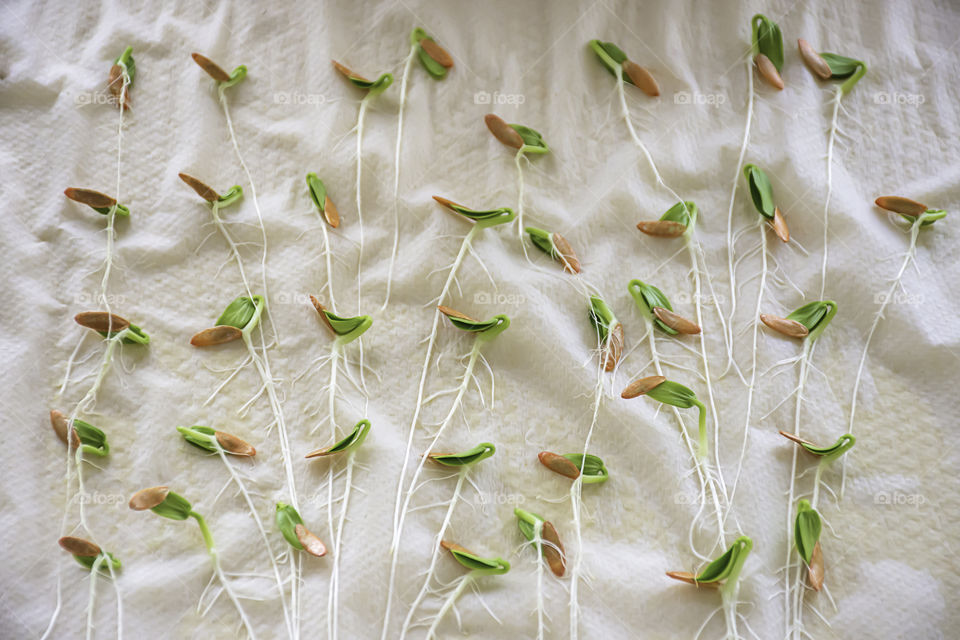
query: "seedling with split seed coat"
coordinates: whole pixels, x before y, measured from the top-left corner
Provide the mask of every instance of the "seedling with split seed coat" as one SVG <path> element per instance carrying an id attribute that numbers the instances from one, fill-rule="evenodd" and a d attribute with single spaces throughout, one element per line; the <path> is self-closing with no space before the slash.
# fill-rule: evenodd
<path id="1" fill-rule="evenodd" d="M 780 74 L 784 63 L 784 51 L 783 40 L 779 25 L 762 14 L 757 13 L 751 20 L 752 32 L 752 51 L 754 63 L 761 75 L 770 85 L 779 90 L 784 89 L 784 83 Z"/>
<path id="2" fill-rule="evenodd" d="M 566 567 L 566 559 L 564 547 L 554 525 L 539 515 L 519 508 L 514 508 L 514 513 L 517 517 L 518 528 L 523 535 L 534 547 L 537 553 L 537 639 L 542 640 L 545 634 L 543 585 L 543 566 L 545 561 L 554 575 L 558 578 L 563 577 Z"/>
<path id="3" fill-rule="evenodd" d="M 442 620 L 466 589 L 470 586 L 480 577 L 485 576 L 502 575 L 508 572 L 510 568 L 510 563 L 498 557 L 486 558 L 466 549 L 458 544 L 442 540 L 440 546 L 448 551 L 459 564 L 468 570 L 467 574 L 457 579 L 456 584 L 434 618 L 432 623 L 425 636 L 426 640 L 431 640 L 436 637 L 437 628 Z"/>

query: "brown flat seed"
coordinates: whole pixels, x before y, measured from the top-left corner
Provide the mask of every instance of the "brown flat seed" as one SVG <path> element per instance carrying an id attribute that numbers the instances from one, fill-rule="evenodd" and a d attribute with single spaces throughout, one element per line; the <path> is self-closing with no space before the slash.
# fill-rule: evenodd
<path id="1" fill-rule="evenodd" d="M 768 314 L 760 314 L 760 320 L 770 328 L 784 335 L 795 338 L 804 338 L 810 333 L 805 325 L 796 321 Z"/>
<path id="2" fill-rule="evenodd" d="M 327 195 L 325 199 L 323 214 L 325 219 L 330 226 L 334 228 L 339 227 L 340 221 L 340 217 L 337 208 Z"/>
<path id="3" fill-rule="evenodd" d="M 323 321 L 331 331 L 336 335 L 336 333 L 332 325 L 326 315 L 325 310 L 323 306 L 315 296 L 311 295 L 309 297 L 314 307 L 320 316 Z"/>
<path id="4" fill-rule="evenodd" d="M 637 228 L 645 234 L 657 237 L 673 238 L 678 237 L 684 234 L 687 228 L 686 226 L 678 222 L 669 220 L 658 220 L 656 221 L 645 221 L 637 223 Z"/>
<path id="5" fill-rule="evenodd" d="M 194 177 L 184 173 L 179 173 L 178 175 L 180 179 L 193 189 L 202 198 L 209 202 L 216 202 L 219 198 L 219 194 L 206 184 Z"/>
<path id="6" fill-rule="evenodd" d="M 519 149 L 524 145 L 523 139 L 517 131 L 511 127 L 501 118 L 494 114 L 487 114 L 484 118 L 486 125 L 490 131 L 500 142 L 509 147 Z"/>
<path id="7" fill-rule="evenodd" d="M 326 456 L 331 455 L 331 451 L 332 445 L 312 451 L 304 456 L 307 459 L 322 457 Z"/>
<path id="8" fill-rule="evenodd" d="M 826 80 L 832 76 L 832 72 L 825 59 L 821 57 L 817 51 L 805 40 L 801 38 L 798 41 L 798 45 L 801 56 L 809 69 L 816 75 L 822 79 Z"/>
<path id="9" fill-rule="evenodd" d="M 648 96 L 655 97 L 660 95 L 659 86 L 654 78 L 647 69 L 632 61 L 627 60 L 622 64 L 623 70 L 630 79 L 632 83 L 646 93 Z"/>
<path id="10" fill-rule="evenodd" d="M 571 461 L 567 458 L 558 454 L 546 451 L 544 451 L 538 454 L 539 461 L 551 471 L 572 479 L 577 479 L 580 475 L 580 469 Z"/>
<path id="11" fill-rule="evenodd" d="M 780 74 L 774 64 L 766 55 L 760 53 L 755 56 L 755 63 L 762 77 L 772 86 L 779 90 L 784 89 L 784 83 Z"/>
<path id="12" fill-rule="evenodd" d="M 120 106 L 119 101 L 122 94 L 124 100 L 123 107 L 125 110 L 130 108 L 130 100 L 129 83 L 126 89 L 123 88 L 123 76 L 122 67 L 118 64 L 111 66 L 108 82 L 108 89 L 111 94 L 118 102 L 118 109 Z"/>
<path id="13" fill-rule="evenodd" d="M 823 585 L 825 574 L 824 560 L 820 543 L 818 540 L 811 556 L 811 561 L 808 567 L 808 577 L 810 584 L 815 591 L 820 591 Z"/>
<path id="14" fill-rule="evenodd" d="M 70 430 L 69 427 L 69 421 L 63 413 L 57 410 L 50 410 L 50 419 L 51 425 L 57 436 L 66 445 L 68 429 L 70 433 L 70 447 L 75 448 L 79 447 L 80 443 L 79 437 L 75 430 Z"/>
<path id="15" fill-rule="evenodd" d="M 304 548 L 307 553 L 316 557 L 323 557 L 327 552 L 327 548 L 320 538 L 307 529 L 302 523 L 295 526 L 295 534 L 298 540 Z"/>
<path id="16" fill-rule="evenodd" d="M 565 566 L 566 560 L 564 547 L 554 526 L 551 522 L 545 521 L 542 526 L 541 533 L 542 540 L 548 544 L 541 544 L 542 553 L 555 576 L 562 577 L 565 572 Z"/>
<path id="17" fill-rule="evenodd" d="M 64 192 L 65 196 L 74 201 L 96 208 L 109 208 L 114 206 L 118 202 L 113 198 L 100 192 L 88 189 L 80 188 L 67 188 Z"/>
<path id="18" fill-rule="evenodd" d="M 798 444 L 812 445 L 812 443 L 797 436 L 791 433 L 780 430 L 779 433 L 784 437 Z"/>
<path id="19" fill-rule="evenodd" d="M 471 321 L 476 322 L 474 319 L 460 312 L 448 307 L 442 305 L 438 305 L 437 309 L 442 313 L 448 317 L 462 319 Z"/>
<path id="20" fill-rule="evenodd" d="M 134 510 L 141 511 L 150 509 L 162 503 L 166 498 L 170 489 L 166 486 L 158 486 L 143 489 L 135 493 L 131 498 L 129 502 L 129 507 Z"/>
<path id="21" fill-rule="evenodd" d="M 654 314 L 662 323 L 681 334 L 694 335 L 701 333 L 701 327 L 693 322 L 663 307 L 655 307 L 652 309 Z"/>
<path id="22" fill-rule="evenodd" d="M 428 56 L 442 66 L 449 69 L 454 66 L 454 61 L 447 51 L 433 40 L 429 38 L 424 38 L 420 43 L 421 48 L 426 52 Z"/>
<path id="23" fill-rule="evenodd" d="M 781 241 L 785 243 L 789 241 L 790 235 L 788 227 L 784 217 L 779 207 L 775 207 L 775 211 L 773 221 L 769 223 L 775 233 Z"/>
<path id="24" fill-rule="evenodd" d="M 877 206 L 886 210 L 901 214 L 913 216 L 918 216 L 924 213 L 928 208 L 926 205 L 904 197 L 896 196 L 882 196 L 877 198 L 875 202 Z"/>
<path id="25" fill-rule="evenodd" d="M 226 451 L 235 455 L 242 456 L 255 456 L 257 450 L 250 444 L 238 437 L 228 433 L 220 431 L 215 431 L 215 437 L 220 446 Z"/>
<path id="26" fill-rule="evenodd" d="M 101 554 L 102 550 L 98 545 L 88 540 L 76 537 L 66 536 L 58 539 L 58 544 L 66 551 L 74 555 L 84 557 L 95 557 Z"/>
<path id="27" fill-rule="evenodd" d="M 553 233 L 553 240 L 554 246 L 558 256 L 558 260 L 564 265 L 564 269 L 571 273 L 580 273 L 581 269 L 581 265 L 577 257 L 572 248 L 566 239 L 558 233 Z"/>
<path id="28" fill-rule="evenodd" d="M 129 321 L 119 316 L 102 311 L 94 311 L 90 312 L 82 312 L 75 315 L 75 321 L 82 326 L 100 332 L 118 332 L 128 328 L 130 325 Z"/>
<path id="29" fill-rule="evenodd" d="M 349 79 L 350 78 L 354 78 L 360 80 L 364 82 L 369 82 L 368 79 L 354 72 L 350 69 L 344 65 L 334 60 L 332 62 L 337 71 Z"/>
<path id="30" fill-rule="evenodd" d="M 454 212 L 460 214 L 456 209 L 457 207 L 466 209 L 467 207 L 443 197 L 434 195 L 432 196 L 435 201 Z"/>
<path id="31" fill-rule="evenodd" d="M 190 344 L 197 347 L 203 347 L 217 345 L 234 341 L 242 338 L 242 331 L 237 327 L 226 325 L 219 325 L 200 331 L 191 337 Z"/>
<path id="32" fill-rule="evenodd" d="M 624 332 L 622 324 L 618 323 L 609 330 L 604 350 L 604 367 L 605 371 L 612 371 L 615 367 L 621 357 L 624 344 Z"/>
<path id="33" fill-rule="evenodd" d="M 230 75 L 213 61 L 199 53 L 192 53 L 191 55 L 194 61 L 209 75 L 217 82 L 225 82 L 230 80 Z"/>
<path id="34" fill-rule="evenodd" d="M 441 540 L 440 546 L 446 550 L 451 551 L 456 551 L 473 555 L 478 555 L 455 542 L 445 540 Z"/>
<path id="35" fill-rule="evenodd" d="M 625 399 L 631 399 L 647 393 L 667 380 L 664 376 L 657 375 L 641 378 L 629 384 L 621 393 L 621 397 Z"/>
<path id="36" fill-rule="evenodd" d="M 668 577 L 700 587 L 711 587 L 715 588 L 719 586 L 717 582 L 709 583 L 705 583 L 697 582 L 695 574 L 689 572 L 679 571 L 669 571 L 665 573 Z"/>

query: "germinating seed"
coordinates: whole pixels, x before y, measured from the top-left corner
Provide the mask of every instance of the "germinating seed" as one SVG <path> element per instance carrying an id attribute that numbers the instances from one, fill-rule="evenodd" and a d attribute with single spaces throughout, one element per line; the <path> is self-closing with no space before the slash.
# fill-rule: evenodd
<path id="1" fill-rule="evenodd" d="M 193 189 L 201 197 L 209 202 L 216 202 L 219 198 L 219 194 L 213 189 L 201 181 L 194 177 L 184 173 L 178 173 L 180 179 Z"/>
<path id="2" fill-rule="evenodd" d="M 484 118 L 486 125 L 490 131 L 500 142 L 509 147 L 519 149 L 523 147 L 524 143 L 523 139 L 519 133 L 501 118 L 494 114 L 487 114 Z"/>
<path id="3" fill-rule="evenodd" d="M 886 210 L 904 215 L 915 216 L 919 216 L 928 210 L 927 206 L 908 198 L 897 196 L 881 196 L 876 199 L 876 205 Z"/>
<path id="4" fill-rule="evenodd" d="M 659 220 L 655 221 L 645 221 L 637 223 L 637 228 L 645 234 L 657 237 L 675 238 L 684 234 L 687 228 L 684 224 L 675 221 L 667 220 Z"/>
<path id="5" fill-rule="evenodd" d="M 198 53 L 192 53 L 191 55 L 194 61 L 209 75 L 217 82 L 226 82 L 230 80 L 230 75 L 210 59 Z"/>
<path id="6" fill-rule="evenodd" d="M 805 338 L 809 333 L 808 328 L 800 322 L 768 314 L 760 314 L 760 320 L 766 325 L 772 329 L 784 335 L 795 338 Z"/>
<path id="7" fill-rule="evenodd" d="M 759 72 L 769 84 L 781 91 L 784 87 L 784 83 L 776 67 L 770 59 L 765 55 L 761 53 L 756 55 L 755 62 Z"/>
<path id="8" fill-rule="evenodd" d="M 822 79 L 826 80 L 832 76 L 832 72 L 826 61 L 814 49 L 810 43 L 801 38 L 798 41 L 798 45 L 801 56 L 808 67 L 813 73 Z"/>
<path id="9" fill-rule="evenodd" d="M 681 334 L 694 335 L 701 333 L 701 327 L 693 322 L 663 307 L 654 307 L 652 310 L 655 316 L 665 325 Z"/>
<path id="10" fill-rule="evenodd" d="M 227 325 L 220 325 L 200 331 L 193 336 L 190 341 L 191 345 L 198 347 L 202 347 L 222 344 L 234 341 L 242 338 L 242 330 L 236 327 Z"/>
<path id="11" fill-rule="evenodd" d="M 103 311 L 95 311 L 91 312 L 82 312 L 75 315 L 75 321 L 82 326 L 100 332 L 107 332 L 111 331 L 116 332 L 122 331 L 130 326 L 130 322 L 119 316 Z"/>
<path id="12" fill-rule="evenodd" d="M 647 69 L 636 63 L 630 60 L 626 60 L 622 65 L 623 70 L 629 78 L 632 83 L 646 93 L 648 96 L 655 97 L 660 95 L 659 86 L 654 78 Z"/>

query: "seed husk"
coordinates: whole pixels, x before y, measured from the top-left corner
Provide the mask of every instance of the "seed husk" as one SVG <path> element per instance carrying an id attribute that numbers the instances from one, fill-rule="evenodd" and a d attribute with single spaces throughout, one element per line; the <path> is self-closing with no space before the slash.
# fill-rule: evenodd
<path id="1" fill-rule="evenodd" d="M 769 84 L 779 90 L 784 89 L 784 83 L 781 76 L 773 62 L 765 54 L 759 53 L 755 56 L 755 63 L 760 73 Z"/>
<path id="2" fill-rule="evenodd" d="M 519 149 L 523 147 L 524 141 L 518 132 L 507 124 L 503 119 L 494 114 L 487 114 L 484 118 L 486 125 L 490 131 L 500 142 L 509 147 Z"/>
<path id="3" fill-rule="evenodd" d="M 307 553 L 316 557 L 323 557 L 327 552 L 327 548 L 320 538 L 307 529 L 302 523 L 295 526 L 295 534 L 298 540 L 304 548 Z"/>
<path id="4" fill-rule="evenodd" d="M 79 437 L 75 430 L 69 428 L 69 421 L 63 413 L 57 410 L 50 410 L 50 419 L 51 425 L 57 436 L 66 445 L 68 441 L 67 436 L 69 430 L 70 436 L 70 448 L 76 448 L 80 446 L 80 442 Z"/>
<path id="5" fill-rule="evenodd" d="M 544 451 L 538 454 L 538 458 L 541 463 L 549 469 L 554 472 L 569 478 L 574 479 L 578 478 L 581 473 L 579 468 L 569 459 L 561 455 L 546 451 Z"/>
<path id="6" fill-rule="evenodd" d="M 323 306 L 315 296 L 311 295 L 309 297 L 314 307 L 320 316 L 323 321 L 331 331 L 336 335 L 336 332 L 333 327 L 326 315 L 325 310 Z"/>
<path id="7" fill-rule="evenodd" d="M 695 574 L 683 571 L 669 571 L 665 573 L 668 577 L 700 587 L 700 586 L 717 588 L 720 585 L 716 582 L 706 583 L 697 582 Z"/>
<path id="8" fill-rule="evenodd" d="M 464 205 L 459 204 L 441 196 L 432 196 L 435 201 L 454 212 L 459 214 L 456 207 L 467 209 Z"/>
<path id="9" fill-rule="evenodd" d="M 661 384 L 666 381 L 666 377 L 658 375 L 641 378 L 629 384 L 621 393 L 621 397 L 625 399 L 631 399 L 647 393 Z"/>
<path id="10" fill-rule="evenodd" d="M 441 540 L 440 544 L 443 549 L 450 551 L 456 551 L 472 555 L 478 555 L 455 542 L 450 541 L 446 540 Z"/>
<path id="11" fill-rule="evenodd" d="M 769 314 L 760 314 L 760 320 L 770 328 L 784 335 L 795 338 L 805 338 L 809 333 L 808 328 L 801 323 L 796 321 Z"/>
<path id="12" fill-rule="evenodd" d="M 827 63 L 812 46 L 809 42 L 801 38 L 798 41 L 798 45 L 801 56 L 809 69 L 816 75 L 822 79 L 826 80 L 832 77 L 832 71 Z"/>
<path id="13" fill-rule="evenodd" d="M 642 221 L 637 224 L 637 228 L 645 234 L 657 237 L 674 238 L 678 237 L 684 234 L 687 228 L 686 226 L 678 222 L 670 220 L 657 220 L 655 221 Z"/>
<path id="14" fill-rule="evenodd" d="M 604 369 L 609 372 L 613 370 L 621 357 L 624 344 L 624 330 L 622 324 L 618 323 L 610 328 L 604 348 Z"/>
<path id="15" fill-rule="evenodd" d="M 222 344 L 234 341 L 242 338 L 242 332 L 239 328 L 228 325 L 219 325 L 200 331 L 191 337 L 190 344 L 197 347 L 204 347 Z"/>
<path id="16" fill-rule="evenodd" d="M 814 443 L 799 437 L 791 433 L 780 430 L 779 433 L 784 437 L 802 446 L 807 445 L 805 446 L 816 447 L 818 446 Z"/>
<path id="17" fill-rule="evenodd" d="M 649 96 L 655 97 L 660 95 L 659 87 L 656 81 L 650 72 L 642 66 L 630 60 L 626 60 L 622 65 L 623 70 L 630 79 L 631 82 Z"/>
<path id="18" fill-rule="evenodd" d="M 217 82 L 226 82 L 230 80 L 230 75 L 213 61 L 199 53 L 192 53 L 191 55 L 194 61 L 209 75 Z"/>
<path id="19" fill-rule="evenodd" d="M 103 311 L 79 312 L 74 318 L 77 323 L 82 326 L 100 332 L 118 332 L 129 328 L 130 324 L 127 320 L 119 316 Z"/>
<path id="20" fill-rule="evenodd" d="M 340 225 L 340 217 L 337 208 L 328 196 L 326 196 L 324 205 L 323 214 L 324 218 L 331 227 L 336 228 Z"/>
<path id="21" fill-rule="evenodd" d="M 775 207 L 774 217 L 770 224 L 772 228 L 780 240 L 785 243 L 789 241 L 790 235 L 788 227 L 784 217 L 779 207 Z"/>
<path id="22" fill-rule="evenodd" d="M 927 211 L 928 207 L 923 204 L 907 198 L 898 196 L 882 196 L 877 198 L 875 202 L 877 206 L 886 210 L 905 215 L 912 216 L 918 216 Z"/>
<path id="23" fill-rule="evenodd" d="M 693 322 L 663 307 L 654 307 L 652 310 L 655 316 L 665 325 L 682 334 L 691 335 L 695 335 L 701 333 L 701 327 Z"/>
<path id="24" fill-rule="evenodd" d="M 808 577 L 810 584 L 815 591 L 820 591 L 823 585 L 825 575 L 824 558 L 819 540 L 814 547 L 811 557 L 811 561 L 808 567 Z"/>
<path id="25" fill-rule="evenodd" d="M 114 198 L 100 192 L 94 190 L 82 188 L 67 188 L 64 192 L 65 196 L 70 199 L 97 209 L 108 208 L 112 207 L 118 203 Z"/>
<path id="26" fill-rule="evenodd" d="M 442 305 L 438 305 L 437 309 L 442 313 L 448 317 L 457 318 L 474 322 L 478 322 L 476 320 L 460 312 L 448 307 Z"/>
<path id="27" fill-rule="evenodd" d="M 158 486 L 143 489 L 135 493 L 131 498 L 129 502 L 129 507 L 134 510 L 141 511 L 150 509 L 164 502 L 169 492 L 168 486 Z"/>
<path id="28" fill-rule="evenodd" d="M 119 64 L 115 64 L 110 68 L 108 83 L 108 89 L 111 94 L 118 102 L 118 108 L 121 108 L 119 101 L 122 93 L 124 100 L 122 107 L 125 111 L 130 108 L 130 99 L 129 84 L 126 92 L 123 88 L 123 72 L 122 68 Z"/>
<path id="29" fill-rule="evenodd" d="M 553 524 L 548 521 L 544 521 L 541 530 L 541 536 L 543 540 L 550 543 L 541 545 L 542 552 L 555 576 L 562 577 L 565 571 L 565 549 Z"/>
<path id="30" fill-rule="evenodd" d="M 332 62 L 337 71 L 349 79 L 350 78 L 354 78 L 360 80 L 364 82 L 370 82 L 369 80 L 362 76 L 354 72 L 350 69 L 344 65 L 334 60 Z"/>
<path id="31" fill-rule="evenodd" d="M 581 265 L 577 257 L 568 241 L 564 237 L 557 233 L 553 233 L 552 236 L 553 243 L 560 262 L 564 265 L 564 269 L 571 273 L 580 273 L 581 269 Z"/>
<path id="32" fill-rule="evenodd" d="M 447 51 L 430 38 L 424 38 L 419 43 L 422 49 L 435 61 L 442 66 L 449 69 L 454 66 L 454 61 Z"/>
<path id="33" fill-rule="evenodd" d="M 257 450 L 250 444 L 238 437 L 228 433 L 220 431 L 215 431 L 215 437 L 219 445 L 226 451 L 235 455 L 242 456 L 255 456 Z"/>
<path id="34" fill-rule="evenodd" d="M 73 555 L 83 557 L 94 557 L 99 556 L 102 552 L 101 548 L 91 541 L 81 538 L 69 536 L 65 536 L 58 539 L 58 544 L 65 550 Z"/>
<path id="35" fill-rule="evenodd" d="M 177 175 L 201 197 L 209 202 L 216 202 L 219 198 L 219 194 L 213 189 L 198 179 L 182 172 Z"/>

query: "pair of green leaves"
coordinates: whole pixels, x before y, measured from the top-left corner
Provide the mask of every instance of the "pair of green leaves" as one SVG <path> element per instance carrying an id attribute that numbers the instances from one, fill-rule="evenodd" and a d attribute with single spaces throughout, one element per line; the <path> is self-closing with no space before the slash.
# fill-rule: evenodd
<path id="1" fill-rule="evenodd" d="M 746 536 L 741 536 L 735 540 L 725 553 L 713 561 L 696 576 L 695 581 L 698 583 L 711 584 L 736 576 L 753 546 L 752 540 Z"/>
<path id="2" fill-rule="evenodd" d="M 98 333 L 105 338 L 109 339 L 122 334 L 121 342 L 125 344 L 139 344 L 144 345 L 149 344 L 150 340 L 149 335 L 137 325 L 131 324 L 121 331 L 99 331 Z"/>
<path id="3" fill-rule="evenodd" d="M 163 501 L 150 509 L 155 513 L 166 518 L 179 521 L 185 520 L 194 515 L 191 503 L 185 498 L 174 492 L 168 491 Z"/>
<path id="4" fill-rule="evenodd" d="M 845 453 L 855 445 L 856 439 L 853 435 L 848 433 L 840 436 L 834 444 L 826 446 L 818 446 L 786 432 L 780 432 L 786 437 L 794 441 L 809 453 L 827 460 L 832 460 L 837 458 Z"/>
<path id="5" fill-rule="evenodd" d="M 510 563 L 498 557 L 492 558 L 485 558 L 471 552 L 458 546 L 448 548 L 450 552 L 456 560 L 473 574 L 480 575 L 501 575 L 507 573 L 510 568 Z"/>
<path id="6" fill-rule="evenodd" d="M 347 344 L 357 339 L 371 327 L 373 322 L 372 317 L 368 315 L 357 316 L 353 317 L 341 317 L 325 309 L 321 312 L 325 318 L 325 321 L 337 336 L 337 342 L 341 344 Z"/>
<path id="7" fill-rule="evenodd" d="M 133 86 L 136 74 L 136 66 L 135 61 L 132 55 L 132 46 L 128 46 L 119 57 L 115 60 L 114 64 L 122 65 L 125 69 L 127 75 L 129 79 L 129 87 Z"/>
<path id="8" fill-rule="evenodd" d="M 597 39 L 589 41 L 589 47 L 598 57 L 606 68 L 612 75 L 617 76 L 618 69 L 627 59 L 626 55 L 616 44 L 609 42 L 604 42 Z M 624 80 L 630 81 L 628 77 L 624 75 Z"/>
<path id="9" fill-rule="evenodd" d="M 428 457 L 433 461 L 445 466 L 454 467 L 464 467 L 471 466 L 494 455 L 496 448 L 492 443 L 484 442 L 468 450 L 459 453 L 445 454 L 432 454 Z"/>
<path id="10" fill-rule="evenodd" d="M 389 73 L 383 73 L 375 80 L 369 80 L 361 76 L 356 75 L 352 71 L 344 75 L 355 86 L 362 89 L 367 90 L 369 95 L 376 95 L 386 90 L 393 83 L 393 76 Z"/>
<path id="11" fill-rule="evenodd" d="M 100 556 L 87 556 L 73 555 L 74 559 L 82 566 L 88 570 L 92 570 L 94 564 L 98 558 L 103 558 L 100 565 L 102 570 L 104 563 L 109 563 L 114 570 L 119 570 L 122 566 L 120 560 L 115 557 L 111 552 L 101 552 Z"/>
<path id="12" fill-rule="evenodd" d="M 901 214 L 904 219 L 912 223 L 916 221 L 920 222 L 921 227 L 923 227 L 931 225 L 938 220 L 944 218 L 948 213 L 944 210 L 939 210 L 929 209 L 916 218 L 907 215 Z"/>
<path id="13" fill-rule="evenodd" d="M 520 153 L 545 154 L 549 152 L 549 148 L 542 136 L 539 132 L 527 126 L 516 124 L 508 125 L 519 134 L 523 141 L 523 145 L 520 150 Z"/>
<path id="14" fill-rule="evenodd" d="M 678 331 L 664 324 L 653 312 L 653 308 L 658 307 L 673 311 L 672 306 L 668 298 L 657 287 L 645 283 L 636 278 L 628 282 L 628 290 L 644 318 L 669 335 L 677 335 Z"/>
<path id="15" fill-rule="evenodd" d="M 819 54 L 829 67 L 831 72 L 831 79 L 847 79 L 841 86 L 841 90 L 843 94 L 848 93 L 853 87 L 867 72 L 867 65 L 862 61 L 837 54 L 824 52 Z"/>
<path id="16" fill-rule="evenodd" d="M 820 538 L 822 526 L 821 519 L 818 513 L 810 504 L 808 500 L 804 499 L 799 501 L 797 515 L 795 523 L 795 542 L 799 553 L 806 564 L 810 564 L 814 549 Z"/>
<path id="17" fill-rule="evenodd" d="M 82 451 L 100 457 L 104 457 L 108 455 L 110 451 L 110 447 L 105 434 L 101 429 L 82 420 L 75 418 L 72 422 L 74 431 L 79 440 Z"/>
<path id="18" fill-rule="evenodd" d="M 216 321 L 217 326 L 232 326 L 246 332 L 252 331 L 257 325 L 265 305 L 264 296 L 254 295 L 253 297 L 243 296 L 237 298 L 229 304 Z"/>
<path id="19" fill-rule="evenodd" d="M 225 208 L 240 200 L 243 196 L 243 188 L 239 185 L 232 185 L 224 194 L 220 194 L 217 201 L 218 208 Z"/>
<path id="20" fill-rule="evenodd" d="M 278 502 L 276 508 L 275 521 L 284 538 L 294 549 L 303 550 L 304 548 L 297 536 L 295 532 L 297 525 L 304 525 L 302 518 L 296 509 L 289 504 Z"/>
<path id="21" fill-rule="evenodd" d="M 457 328 L 464 331 L 476 334 L 478 338 L 487 341 L 491 340 L 504 331 L 509 327 L 510 321 L 509 317 L 503 314 L 499 314 L 486 321 L 478 321 L 460 314 L 456 315 L 445 313 L 452 325 Z"/>
<path id="22" fill-rule="evenodd" d="M 347 436 L 330 446 L 307 454 L 306 458 L 323 457 L 340 453 L 350 452 L 360 447 L 366 439 L 371 427 L 371 422 L 365 419 L 358 422 L 353 429 Z"/>
<path id="23" fill-rule="evenodd" d="M 424 29 L 417 27 L 410 33 L 410 42 L 412 46 L 416 46 L 418 58 L 423 66 L 430 75 L 437 79 L 442 79 L 446 76 L 448 69 L 443 65 L 432 57 L 424 48 L 422 44 L 423 40 L 428 40 L 433 41 L 433 39 Z"/>
<path id="24" fill-rule="evenodd" d="M 744 168 L 744 175 L 748 182 L 751 197 L 757 211 L 762 215 L 769 220 L 773 220 L 775 215 L 776 205 L 774 199 L 772 186 L 768 177 L 765 172 L 754 164 L 747 164 Z"/>
<path id="25" fill-rule="evenodd" d="M 601 344 L 605 344 L 608 338 L 611 328 L 619 322 L 613 312 L 605 302 L 598 296 L 595 295 L 590 297 L 590 305 L 589 318 L 592 325 L 596 331 Z"/>
<path id="26" fill-rule="evenodd" d="M 485 210 L 474 210 L 446 199 L 438 196 L 434 196 L 435 200 L 455 212 L 475 222 L 479 228 L 483 229 L 512 222 L 516 216 L 515 212 L 509 207 L 503 207 Z"/>
<path id="27" fill-rule="evenodd" d="M 546 521 L 542 516 L 519 508 L 515 508 L 514 512 L 518 519 L 518 527 L 522 534 L 530 541 L 534 541 L 537 537 L 537 528 L 541 528 Z"/>
<path id="28" fill-rule="evenodd" d="M 831 300 L 815 301 L 802 306 L 789 314 L 786 319 L 798 322 L 806 327 L 809 332 L 807 339 L 814 340 L 823 332 L 836 314 L 837 310 L 837 306 L 835 302 Z"/>
<path id="29" fill-rule="evenodd" d="M 526 227 L 525 229 L 534 245 L 552 257 L 557 258 L 559 254 L 553 240 L 553 234 L 547 231 L 533 227 Z"/>
<path id="30" fill-rule="evenodd" d="M 327 192 L 324 182 L 313 172 L 306 174 L 306 180 L 311 199 L 321 212 L 324 213 L 327 197 Z"/>
<path id="31" fill-rule="evenodd" d="M 670 380 L 666 380 L 647 392 L 646 395 L 659 402 L 679 408 L 686 408 L 697 407 L 702 409 L 703 405 L 691 389 L 679 383 Z"/>
<path id="32" fill-rule="evenodd" d="M 778 72 L 782 71 L 784 60 L 784 48 L 782 35 L 779 25 L 762 14 L 757 13 L 751 20 L 752 32 L 752 46 L 754 54 L 762 54 L 771 60 Z"/>
<path id="33" fill-rule="evenodd" d="M 601 458 L 591 454 L 579 454 L 563 454 L 563 457 L 571 461 L 581 472 L 580 477 L 583 484 L 598 484 L 606 482 L 610 476 Z"/>
<path id="34" fill-rule="evenodd" d="M 244 65 L 240 65 L 231 72 L 228 80 L 218 83 L 219 90 L 222 91 L 239 83 L 247 76 L 247 67 Z"/>
<path id="35" fill-rule="evenodd" d="M 691 201 L 682 201 L 675 204 L 660 217 L 660 220 L 676 222 L 685 226 L 689 230 L 695 225 L 699 211 L 697 205 Z"/>

